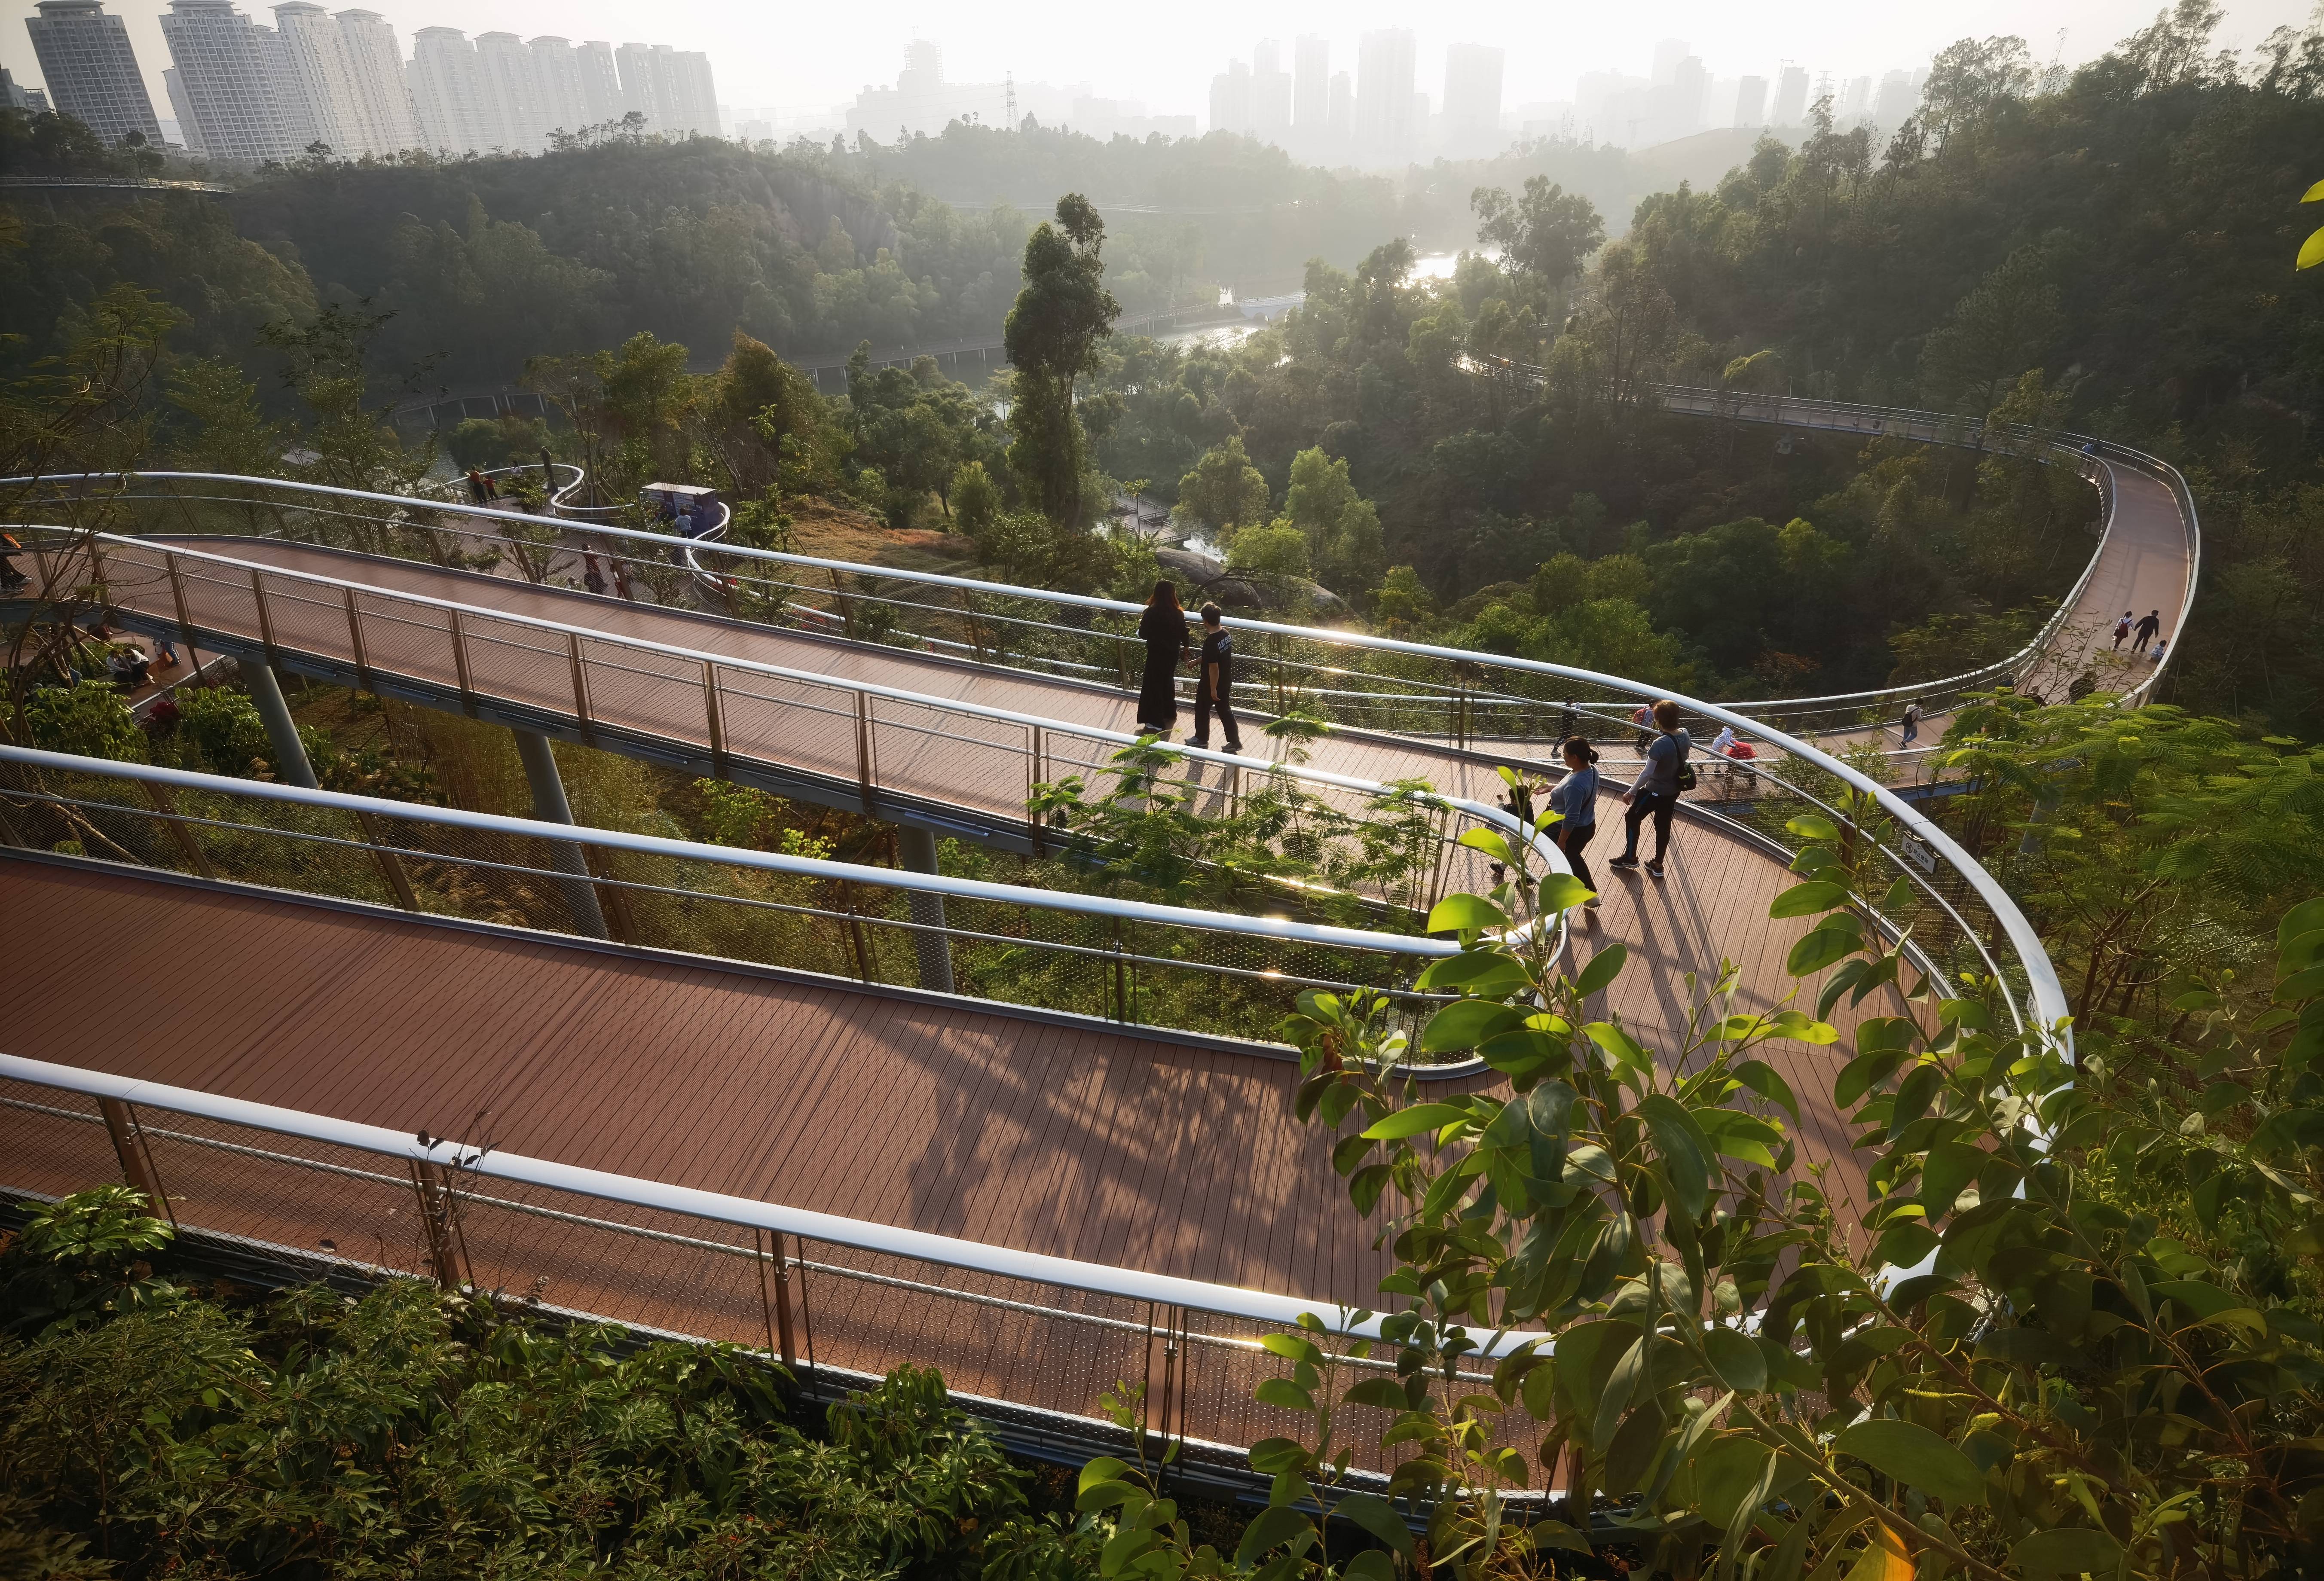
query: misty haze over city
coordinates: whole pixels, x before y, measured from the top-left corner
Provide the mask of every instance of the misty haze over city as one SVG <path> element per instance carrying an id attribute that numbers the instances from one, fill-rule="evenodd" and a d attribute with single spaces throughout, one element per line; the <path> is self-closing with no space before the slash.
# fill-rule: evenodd
<path id="1" fill-rule="evenodd" d="M 374 12 L 404 62 L 421 59 L 447 29 L 530 56 L 535 40 L 604 39 L 608 51 L 644 36 L 670 54 L 698 53 L 715 87 L 715 106 L 665 114 L 669 125 L 745 139 L 939 131 L 949 119 L 996 125 L 1010 112 L 1100 135 L 1185 136 L 1224 128 L 1277 142 L 1303 160 L 1388 169 L 1407 161 L 1487 154 L 1517 138 L 1551 137 L 1637 148 L 1714 129 L 1803 126 L 1809 106 L 1828 96 L 1838 118 L 1893 129 L 1909 113 L 1933 52 L 1957 37 L 2009 32 L 2027 38 L 2040 64 L 2079 65 L 2150 19 L 2141 0 L 2071 0 L 1921 14 L 1830 4 L 1783 7 L 1766 14 L 1691 3 L 1628 13 L 1476 5 L 1453 20 L 1403 14 L 1387 6 L 1174 8 L 1164 27 L 1037 7 L 854 8 L 843 18 L 697 3 L 638 7 L 498 0 L 441 12 L 419 0 L 399 0 Z M 169 99 L 166 5 L 134 0 L 107 8 L 123 22 L 166 142 L 186 141 Z M 2230 9 L 2220 41 L 2247 47 L 2298 15 L 2298 0 L 2255 0 Z M 37 56 L 22 27 L 0 30 L 0 60 L 21 88 L 44 88 Z M 521 148 L 544 130 L 520 120 L 501 132 Z M 426 143 L 420 109 L 404 135 Z M 252 22 L 272 28 L 270 8 L 253 6 Z"/>

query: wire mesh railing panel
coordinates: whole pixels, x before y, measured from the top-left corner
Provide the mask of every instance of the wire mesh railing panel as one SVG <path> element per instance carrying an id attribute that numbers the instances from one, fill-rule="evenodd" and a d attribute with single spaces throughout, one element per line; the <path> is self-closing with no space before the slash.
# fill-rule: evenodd
<path id="1" fill-rule="evenodd" d="M 238 794 L 220 780 L 167 785 L 114 773 L 11 768 L 17 783 L 0 790 L 9 838 L 33 850 L 535 931 L 613 938 L 627 944 L 837 976 L 872 985 L 936 988 L 1003 1004 L 1064 1011 L 1148 1026 L 1267 1041 L 1304 988 L 1367 985 L 1407 991 L 1421 959 L 1372 948 L 1135 919 L 1099 906 L 1080 910 L 995 897 L 927 895 L 883 883 L 781 871 L 664 850 L 593 847 L 525 832 L 429 819 L 425 809 L 383 804 L 367 813 Z"/>
<path id="2" fill-rule="evenodd" d="M 479 612 L 463 611 L 459 617 L 459 656 L 466 662 L 461 682 L 466 692 L 577 719 L 585 717 L 579 693 L 583 684 L 574 661 L 573 637 Z"/>
<path id="3" fill-rule="evenodd" d="M 347 636 L 323 651 L 337 651 L 344 643 L 367 673 L 400 675 L 439 686 L 458 687 L 461 674 L 451 611 L 386 595 L 358 590 L 353 593 Z M 351 650 L 359 636 L 361 648 L 359 656 Z"/>
<path id="4" fill-rule="evenodd" d="M 150 1154 L 155 1179 L 179 1227 L 284 1247 L 305 1255 L 338 1259 L 400 1274 L 427 1276 L 432 1273 L 430 1244 L 410 1171 L 372 1154 L 138 1104 L 135 1108 L 140 1134 Z"/>
<path id="5" fill-rule="evenodd" d="M 1283 1368 L 1258 1342 L 1278 1325 L 837 1243 L 779 1235 L 744 1223 L 510 1178 L 475 1166 L 494 1152 L 484 1143 L 449 1166 L 171 1108 L 153 1098 L 119 1105 L 116 1120 L 139 1154 L 141 1173 L 181 1229 L 235 1239 L 247 1252 L 454 1284 L 492 1293 L 502 1301 L 734 1344 L 788 1358 L 802 1375 L 885 1373 L 903 1364 L 940 1369 L 954 1391 L 1035 1411 L 1099 1420 L 1103 1394 L 1143 1398 L 1137 1415 L 1150 1434 L 1235 1448 L 1305 1429 L 1306 1419 L 1252 1399 L 1257 1384 Z M 0 1187 L 56 1198 L 121 1175 L 97 1104 L 80 1092 L 12 1080 L 0 1082 L 0 1108 L 15 1144 L 0 1163 Z M 1363 1469 L 1388 1469 L 1377 1441 L 1389 1413 L 1361 1406 L 1340 1412 L 1344 1440 Z M 1348 1359 L 1346 1346 L 1326 1339 L 1341 1389 L 1384 1362 Z"/>
<path id="6" fill-rule="evenodd" d="M 60 1197 L 89 1186 L 121 1179 L 121 1166 L 92 1097 L 0 1078 L 0 1154 L 6 1161 L 0 1168 L 0 1186 L 47 1197 Z"/>
<path id="7" fill-rule="evenodd" d="M 752 743 L 780 743 L 783 763 L 838 780 L 856 780 L 864 768 L 855 694 L 843 687 L 776 675 L 721 667 L 717 673 L 717 696 L 729 752 L 750 756 Z"/>
<path id="8" fill-rule="evenodd" d="M 701 662 L 647 648 L 580 636 L 570 639 L 579 657 L 581 699 L 575 703 L 568 686 L 567 708 L 576 712 L 588 727 L 607 726 L 709 749 L 713 739 Z"/>

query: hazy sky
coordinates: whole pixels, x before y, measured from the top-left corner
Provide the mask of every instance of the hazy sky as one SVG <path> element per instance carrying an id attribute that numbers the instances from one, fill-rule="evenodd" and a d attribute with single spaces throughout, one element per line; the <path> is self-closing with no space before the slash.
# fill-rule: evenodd
<path id="1" fill-rule="evenodd" d="M 1965 34 L 2022 33 L 2046 62 L 2063 27 L 2068 63 L 2089 59 L 2151 19 L 2160 0 L 1968 0 L 1958 5 L 1908 6 L 1854 0 L 1792 0 L 1777 5 L 1671 0 L 1651 6 L 1476 0 L 1451 8 L 1416 6 L 1407 0 L 1354 0 L 1327 7 L 1268 0 L 1184 0 L 1149 13 L 1047 0 L 856 0 L 845 5 L 775 5 L 730 0 L 370 0 L 394 25 L 408 54 L 410 32 L 426 25 L 664 43 L 710 53 L 721 102 L 736 106 L 827 105 L 851 97 L 865 82 L 892 83 L 906 41 L 918 33 L 943 45 L 949 79 L 1082 81 L 1102 97 L 1146 100 L 1150 113 L 1206 115 L 1209 78 L 1262 36 L 1289 41 L 1305 32 L 1332 38 L 1334 69 L 1353 69 L 1356 37 L 1369 28 L 1407 25 L 1418 33 L 1421 87 L 1441 97 L 1443 47 L 1456 41 L 1501 45 L 1508 51 L 1505 104 L 1571 98 L 1579 71 L 1611 69 L 1644 75 L 1657 39 L 1685 38 L 1713 76 L 1770 75 L 1783 57 L 1839 78 L 1924 63 L 1934 50 Z M 166 0 L 110 0 L 107 9 L 126 18 L 160 115 L 170 115 L 159 73 L 169 60 L 156 23 Z M 2220 41 L 2248 48 L 2277 25 L 2304 20 L 2311 0 L 2244 0 L 2231 5 Z M 0 24 L 0 61 L 26 84 L 41 82 L 22 21 Z M 18 19 L 33 14 L 26 0 L 13 0 Z M 1440 22 L 1445 9 L 1460 13 L 1457 28 Z"/>

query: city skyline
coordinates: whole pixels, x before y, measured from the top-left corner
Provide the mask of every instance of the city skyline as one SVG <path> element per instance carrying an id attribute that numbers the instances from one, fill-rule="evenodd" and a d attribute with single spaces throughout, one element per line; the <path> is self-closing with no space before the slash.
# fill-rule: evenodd
<path id="1" fill-rule="evenodd" d="M 2153 19 L 2156 0 L 2048 0 L 2034 5 L 1977 2 L 1936 16 L 1803 0 L 1773 23 L 1691 0 L 1644 14 L 1607 10 L 1544 20 L 1536 9 L 1490 0 L 1464 8 L 1460 23 L 1416 27 L 1408 14 L 1381 4 L 1336 6 L 1322 28 L 1313 9 L 1277 5 L 1176 7 L 1170 32 L 1109 41 L 1114 24 L 1044 27 L 1039 8 L 984 9 L 981 0 L 945 10 L 874 3 L 830 20 L 812 15 L 776 29 L 764 14 L 722 0 L 668 0 L 652 12 L 652 29 L 676 48 L 715 51 L 722 98 L 735 123 L 754 119 L 783 136 L 813 124 L 836 124 L 864 87 L 895 82 L 897 61 L 915 35 L 942 42 L 955 84 L 1015 83 L 1027 97 L 1055 88 L 1054 119 L 1072 120 L 1074 102 L 1135 106 L 1143 119 L 1161 123 L 1189 115 L 1207 128 L 1210 85 L 1228 57 L 1248 58 L 1254 39 L 1279 39 L 1283 69 L 1295 78 L 1299 39 L 1314 38 L 1327 45 L 1333 64 L 1321 92 L 1343 72 L 1351 101 L 1362 35 L 1403 27 L 1415 32 L 1416 83 L 1441 115 L 1448 53 L 1468 44 L 1503 51 L 1503 108 L 1572 100 L 1584 73 L 1643 76 L 1657 39 L 1688 38 L 1714 83 L 1765 82 L 1771 106 L 1784 60 L 1840 87 L 1917 63 L 1958 37 L 2012 32 L 2026 38 L 2039 59 L 2079 65 Z M 618 38 L 639 31 L 637 8 L 608 0 L 480 0 L 447 19 L 428 0 L 384 0 L 377 12 L 407 44 L 420 29 L 456 21 L 470 34 Z M 160 25 L 165 0 L 134 0 L 107 8 L 124 19 L 157 115 L 170 116 Z M 2221 41 L 2249 49 L 2275 26 L 2302 22 L 2308 0 L 2251 0 L 2229 9 Z M 0 60 L 27 89 L 46 87 L 23 29 L 0 29 Z"/>
<path id="2" fill-rule="evenodd" d="M 776 14 L 728 0 L 668 0 L 645 13 L 624 0 L 476 0 L 447 14 L 432 0 L 374 0 L 374 7 L 403 41 L 429 25 L 456 25 L 466 32 L 621 40 L 643 33 L 715 57 L 724 102 L 794 112 L 846 106 L 864 85 L 895 82 L 895 64 L 913 35 L 944 41 L 953 80 L 1056 84 L 1111 100 L 1142 102 L 1155 116 L 1207 116 L 1211 77 L 1259 37 L 1278 37 L 1288 52 L 1300 34 L 1325 37 L 1340 69 L 1351 69 L 1363 32 L 1397 27 L 1416 30 L 1419 84 L 1439 94 L 1449 44 L 1485 44 L 1506 51 L 1505 103 L 1571 98 L 1576 77 L 1593 69 L 1640 73 L 1658 37 L 1686 37 L 1716 77 L 1769 73 L 1784 57 L 1842 81 L 1926 60 L 1957 38 L 2016 32 L 2047 61 L 2064 27 L 2063 64 L 2088 61 L 2153 17 L 2163 0 L 2043 0 L 2040 5 L 1978 0 L 1935 13 L 1803 0 L 1775 17 L 1691 0 L 1641 12 L 1610 6 L 1546 14 L 1512 0 L 1480 0 L 1447 22 L 1381 2 L 1344 5 L 1326 14 L 1293 5 L 1180 5 L 1164 32 L 1028 5 L 899 5 L 876 0 L 835 14 Z M 157 112 L 166 113 L 160 17 L 168 0 L 134 0 L 108 8 L 124 19 Z M 2229 7 L 2221 41 L 2253 48 L 2275 26 L 2304 23 L 2309 0 L 2241 0 Z M 24 86 L 45 87 L 21 24 L 0 29 L 0 61 Z"/>
<path id="3" fill-rule="evenodd" d="M 26 28 L 57 109 L 81 119 L 110 142 L 137 137 L 228 164 L 256 165 L 295 159 L 316 146 L 351 160 L 421 150 L 443 152 L 541 152 L 558 136 L 639 115 L 648 132 L 722 133 L 714 75 L 706 54 L 652 44 L 484 32 L 471 41 L 461 30 L 435 25 L 418 29 L 407 60 L 393 28 L 380 13 L 358 7 L 332 12 L 314 0 L 277 0 L 271 28 L 230 0 L 173 0 L 159 22 L 170 63 L 161 73 L 170 117 L 157 117 L 124 22 L 97 0 L 41 0 Z"/>

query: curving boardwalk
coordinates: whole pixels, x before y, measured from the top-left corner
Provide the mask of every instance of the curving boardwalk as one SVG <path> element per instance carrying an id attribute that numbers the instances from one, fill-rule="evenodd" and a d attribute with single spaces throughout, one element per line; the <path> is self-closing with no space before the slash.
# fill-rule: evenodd
<path id="1" fill-rule="evenodd" d="M 1357 1306 L 1374 1300 L 1388 1261 L 1347 1203 L 1323 1134 L 1292 1117 L 1293 1062 L 1259 1049 L 1245 1052 L 695 960 L 50 859 L 0 859 L 0 941 L 14 982 L 5 1052 L 391 1128 L 483 1139 L 510 1153 L 1103 1264 Z M 939 1365 L 964 1393 L 1074 1415 L 1095 1415 L 1097 1392 L 1137 1373 L 1149 1347 L 1011 1310 L 961 1313 L 954 1303 L 817 1274 L 812 1312 L 822 1362 L 875 1374 L 905 1361 Z M 464 1218 L 466 1261 L 477 1282 L 675 1332 L 764 1344 L 759 1300 L 739 1262 L 479 1209 Z M 150 1156 L 182 1223 L 277 1246 L 412 1267 L 410 1235 L 391 1241 L 400 1192 L 385 1185 L 268 1171 L 182 1140 L 183 1123 L 148 1111 Z M 17 1109 L 4 1112 L 13 1145 L 0 1185 L 57 1195 L 114 1172 L 102 1130 Z M 1257 1358 L 1189 1351 L 1185 1391 L 1195 1436 L 1238 1445 L 1286 1428 L 1249 1400 Z M 1798 1140 L 1847 1220 L 1863 1182 L 1825 1094 L 1839 1056 L 1803 1046 L 1768 1052 L 1811 1108 Z M 862 1271 L 1137 1321 L 1137 1305 L 817 1247 L 807 1254 Z M 1669 983 L 1633 970 L 1609 1007 L 1640 1021 L 1664 1014 Z M 56 1104 L 45 1090 L 0 1080 L 0 1099 Z M 700 1223 L 644 1216 L 643 1227 L 701 1237 Z M 120 947 L 127 938 L 199 941 L 199 949 Z M 326 1165 L 368 1162 L 324 1151 Z"/>
<path id="2" fill-rule="evenodd" d="M 1346 1203 L 1323 1135 L 1293 1121 L 1293 1066 L 1277 1053 L 749 968 L 37 857 L 0 859 L 0 939 L 14 985 L 2 1052 L 389 1127 L 484 1139 L 509 1152 L 1010 1248 L 1340 1304 L 1370 1301 L 1387 1263 Z M 1041 721 L 1130 731 L 1133 700 L 1102 688 L 468 572 L 283 541 L 198 537 L 109 547 L 107 587 L 131 625 L 198 638 L 203 646 L 610 748 L 1006 844 L 1023 842 L 1026 783 L 1095 764 L 1101 746 L 1069 733 L 1041 746 Z M 1133 1302 L 991 1281 L 976 1320 L 908 1282 L 937 1273 L 865 1254 L 814 1275 L 824 1364 L 867 1369 L 932 1361 L 964 1393 L 1077 1415 L 1161 1355 Z M 1606 902 L 1575 922 L 1575 961 L 1620 940 L 1634 958 L 1604 1005 L 1651 1046 L 1673 1048 L 1688 1008 L 1685 978 L 1738 965 L 1743 1008 L 1766 1007 L 1788 987 L 1781 963 L 1806 923 L 1768 921 L 1767 903 L 1793 880 L 1783 850 L 1712 815 L 1682 820 L 1668 880 L 1609 873 L 1621 808 L 1609 796 L 1595 850 Z M 624 1243 L 503 1203 L 477 1210 L 466 1251 L 478 1281 L 674 1331 L 773 1344 L 734 1248 Z M 2095 663 L 2102 688 L 2127 689 L 2144 675 L 2109 652 L 2121 611 L 2159 609 L 2175 639 L 2195 547 L 2171 488 L 2128 466 L 2110 467 L 2112 510 L 2101 548 L 2022 684 L 2053 697 Z M 396 1260 L 380 1229 L 394 1184 L 374 1172 L 253 1190 L 249 1164 L 182 1137 L 154 1144 L 188 1222 L 276 1245 Z M 1422 740 L 1333 734 L 1316 745 L 1314 767 L 1377 783 L 1416 778 L 1480 802 L 1499 797 L 1489 758 Z M 103 1132 L 25 1108 L 43 1089 L 0 1083 L 16 1154 L 0 1185 L 54 1192 L 109 1173 Z M 1865 1188 L 1830 1093 L 1853 1013 L 1836 1050 L 1779 1046 L 1768 1054 L 1807 1105 L 1794 1135 L 1847 1224 Z M 1282 1428 L 1247 1399 L 1255 1364 L 1240 1353 L 1190 1350 L 1182 1391 L 1196 1435 L 1240 1444 Z M 1066 1331 L 1025 1301 L 1109 1316 L 1111 1328 Z M 831 678 L 908 694 L 833 708 Z M 172 578 L 161 549 L 171 543 L 217 559 Z M 1010 711 L 1028 726 L 973 721 L 946 702 Z M 121 948 L 124 939 L 199 940 L 198 949 Z M 665 1218 L 643 1227 L 700 1238 L 701 1224 Z M 1497 1081 L 1481 1071 L 1445 1078 L 1457 1091 Z M 1862 1013 L 1899 1013 L 1886 994 Z"/>
<path id="3" fill-rule="evenodd" d="M 406 593 L 683 648 L 1134 734 L 1135 700 L 1109 690 L 512 580 L 275 540 L 173 540 L 257 565 L 333 578 L 323 593 L 272 584 L 263 621 L 246 583 L 188 574 L 175 589 L 152 549 L 124 548 L 107 555 L 113 594 L 126 617 L 174 630 L 179 591 L 206 645 L 260 657 L 271 648 L 287 667 L 347 677 L 357 664 L 345 598 L 360 602 L 366 667 L 433 705 L 456 709 L 475 699 L 549 724 L 570 740 L 584 735 L 563 644 L 510 627 L 506 642 L 470 640 L 466 685 L 444 628 L 359 589 Z M 1574 931 L 1584 952 L 1620 940 L 1635 955 L 1621 1009 L 1649 1040 L 1670 1037 L 1681 1022 L 1683 973 L 1715 974 L 1722 957 L 1741 964 L 1751 1006 L 1786 988 L 1779 966 L 1806 922 L 1767 920 L 1768 902 L 1794 881 L 1784 853 L 1723 823 L 1682 818 L 1666 880 L 1601 868 L 1619 849 L 1621 804 L 1608 794 L 1593 852 L 1605 899 Z M 1020 839 L 1028 765 L 1023 733 L 937 728 L 939 711 L 908 704 L 880 728 L 876 808 L 972 835 L 999 831 Z M 856 721 L 810 695 L 772 685 L 743 703 L 729 690 L 722 712 L 724 753 L 731 761 L 769 765 L 775 786 L 803 786 L 838 804 L 859 804 Z M 710 734 L 698 667 L 598 665 L 593 654 L 586 692 L 592 733 L 603 743 L 672 761 L 706 755 Z M 1419 778 L 1454 795 L 1491 802 L 1504 791 L 1487 758 L 1420 741 L 1335 734 L 1317 743 L 1314 767 L 1376 782 Z M 1041 768 L 1050 776 L 1074 768 L 1062 737 L 1051 736 Z M 1223 790 L 1224 769 L 1204 775 Z"/>

